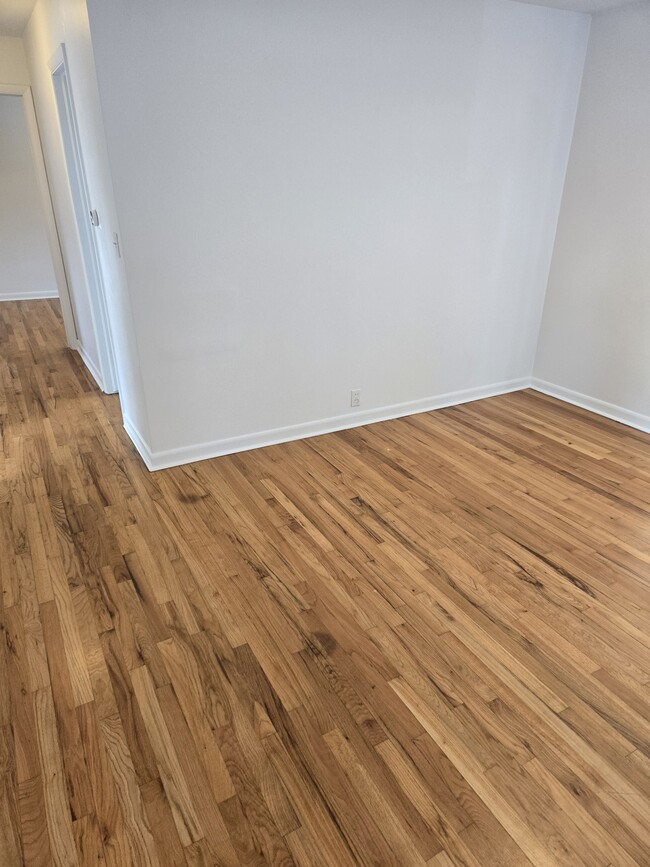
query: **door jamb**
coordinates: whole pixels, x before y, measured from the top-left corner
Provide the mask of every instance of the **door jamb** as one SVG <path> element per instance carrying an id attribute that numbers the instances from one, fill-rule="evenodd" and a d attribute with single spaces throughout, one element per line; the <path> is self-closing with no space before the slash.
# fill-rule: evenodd
<path id="1" fill-rule="evenodd" d="M 94 228 L 88 231 L 90 262 L 86 262 L 83 255 L 85 269 L 90 268 L 92 273 L 86 275 L 86 285 L 99 356 L 102 389 L 108 393 L 118 392 L 118 377 L 104 275 L 97 236 Z M 48 63 L 53 89 L 55 85 L 54 77 L 62 72 L 63 93 L 72 148 L 72 157 L 85 213 L 83 217 L 77 214 L 73 203 L 73 211 L 76 224 L 79 219 L 90 219 L 91 202 L 79 132 L 70 76 L 70 69 L 65 44 L 61 43 Z M 70 172 L 63 136 L 61 110 L 56 92 L 55 102 L 66 175 L 69 189 L 72 195 Z M 77 225 L 77 233 L 84 231 L 84 227 Z M 83 246 L 83 242 L 80 236 L 79 243 Z"/>

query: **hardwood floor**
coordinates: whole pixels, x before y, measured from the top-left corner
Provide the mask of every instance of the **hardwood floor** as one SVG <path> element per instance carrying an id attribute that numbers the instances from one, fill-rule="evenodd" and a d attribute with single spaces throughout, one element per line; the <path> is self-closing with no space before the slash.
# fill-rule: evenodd
<path id="1" fill-rule="evenodd" d="M 66 349 L 56 302 L 0 303 L 2 479 L 0 486 L 1 629 L 0 658 L 0 865 L 301 865 L 305 867 L 551 865 L 610 867 L 650 864 L 650 437 L 530 391 L 149 475 L 121 427 L 118 399 L 99 394 L 76 355 Z"/>

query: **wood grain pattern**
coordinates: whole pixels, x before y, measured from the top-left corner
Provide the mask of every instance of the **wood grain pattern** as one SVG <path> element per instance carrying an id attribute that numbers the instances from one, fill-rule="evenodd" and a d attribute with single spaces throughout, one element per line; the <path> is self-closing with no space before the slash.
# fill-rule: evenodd
<path id="1" fill-rule="evenodd" d="M 66 348 L 56 301 L 0 303 L 0 630 L 0 866 L 71 865 L 190 867 L 202 865 L 504 867 L 542 866 L 625 867 L 650 863 L 650 437 L 531 391 L 149 474 L 122 429 L 118 400 L 98 392 L 76 355 Z"/>

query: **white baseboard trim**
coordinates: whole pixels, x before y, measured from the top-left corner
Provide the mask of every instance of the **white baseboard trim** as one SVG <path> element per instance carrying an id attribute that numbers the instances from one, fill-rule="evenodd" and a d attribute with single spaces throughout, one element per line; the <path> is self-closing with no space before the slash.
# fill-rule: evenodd
<path id="1" fill-rule="evenodd" d="M 537 378 L 533 378 L 530 387 L 535 390 L 603 416 L 644 432 L 650 433 L 650 417 L 627 409 Z"/>
<path id="2" fill-rule="evenodd" d="M 456 405 L 521 390 L 530 386 L 530 379 L 526 377 L 514 380 L 458 391 L 424 399 L 328 418 L 190 446 L 153 452 L 134 426 L 125 417 L 124 427 L 148 468 L 153 471 L 286 442 L 302 439 Z"/>
<path id="3" fill-rule="evenodd" d="M 153 466 L 153 459 L 149 448 L 139 431 L 127 416 L 123 415 L 123 426 L 129 437 L 149 470 L 152 471 L 157 468 Z"/>
<path id="4" fill-rule="evenodd" d="M 37 290 L 32 292 L 22 292 L 4 293 L 0 294 L 0 301 L 19 301 L 26 300 L 49 299 L 59 298 L 57 291 L 47 290 Z"/>
<path id="5" fill-rule="evenodd" d="M 650 417 L 626 409 L 539 379 L 525 377 L 490 385 L 448 393 L 434 397 L 349 414 L 190 446 L 153 452 L 141 434 L 126 416 L 123 420 L 124 428 L 147 467 L 151 472 L 221 456 L 316 436 L 461 404 L 530 388 L 650 434 Z"/>
<path id="6" fill-rule="evenodd" d="M 104 390 L 101 374 L 93 361 L 92 361 L 79 342 L 76 348 L 84 364 L 99 387 L 103 392 Z"/>

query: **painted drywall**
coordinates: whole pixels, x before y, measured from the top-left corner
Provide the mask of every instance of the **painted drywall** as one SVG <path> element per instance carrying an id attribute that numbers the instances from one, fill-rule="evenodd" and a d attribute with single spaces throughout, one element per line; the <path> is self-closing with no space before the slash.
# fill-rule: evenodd
<path id="1" fill-rule="evenodd" d="M 16 37 L 0 36 L 0 84 L 21 85 L 29 85 L 29 74 L 22 39 Z"/>
<path id="2" fill-rule="evenodd" d="M 77 323 L 83 335 L 85 355 L 96 360 L 96 346 L 88 308 L 84 303 L 85 277 L 66 173 L 55 99 L 49 62 L 61 44 L 65 44 L 90 197 L 102 223 L 97 230 L 101 262 L 106 284 L 112 334 L 117 356 L 121 402 L 124 414 L 147 436 L 148 423 L 137 352 L 137 339 L 132 326 L 130 302 L 121 261 L 113 244 L 113 233 L 119 230 L 115 210 L 100 108 L 85 0 L 38 0 L 24 34 L 24 39 L 32 83 L 33 93 L 62 247 L 72 289 L 83 308 L 84 323 Z"/>
<path id="3" fill-rule="evenodd" d="M 614 8 L 618 8 L 629 5 L 635 2 L 647 2 L 647 0 L 518 0 L 518 2 L 532 3 L 557 8 L 589 13 L 595 13 Z"/>
<path id="4" fill-rule="evenodd" d="M 175 461 L 241 446 L 242 438 L 317 428 L 321 419 L 341 426 L 359 419 L 350 406 L 350 389 L 361 388 L 361 412 L 379 418 L 390 407 L 424 406 L 442 396 L 530 377 L 588 34 L 589 17 L 503 0 L 378 0 L 195 2 L 192 7 L 149 0 L 89 0 L 90 22 L 122 240 L 149 412 L 151 453 L 173 451 Z"/>
<path id="5" fill-rule="evenodd" d="M 642 415 L 650 426 L 650 152 L 650 4 L 600 14 L 593 22 L 575 130 L 535 366 L 535 376 L 548 385 L 558 386 L 572 399 L 604 402 L 615 415 L 617 409 Z"/>
<path id="6" fill-rule="evenodd" d="M 57 287 L 49 249 L 40 195 L 31 150 L 22 96 L 0 94 L 0 301 L 44 297 L 57 297 Z"/>
<path id="7" fill-rule="evenodd" d="M 15 37 L 20 37 L 31 13 L 34 4 L 34 0 L 4 0 L 0 5 L 0 33 Z"/>

